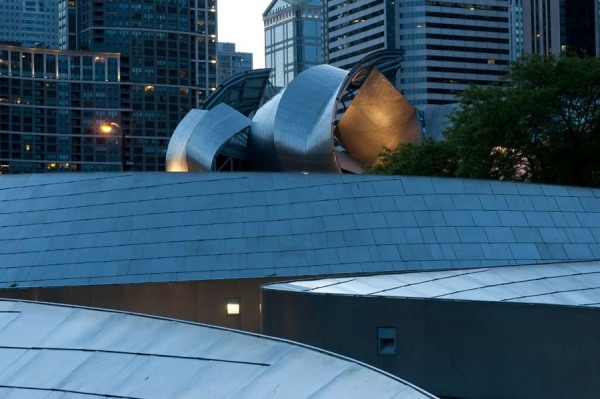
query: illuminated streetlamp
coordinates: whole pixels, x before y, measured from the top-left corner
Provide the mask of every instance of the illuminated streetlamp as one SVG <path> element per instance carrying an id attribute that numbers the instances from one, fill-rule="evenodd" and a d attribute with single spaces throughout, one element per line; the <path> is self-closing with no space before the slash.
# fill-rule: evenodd
<path id="1" fill-rule="evenodd" d="M 120 131 L 121 135 L 121 171 L 125 171 L 126 164 L 125 163 L 125 135 L 123 129 L 116 123 L 113 122 L 109 123 L 105 123 L 100 126 L 100 132 L 103 134 L 113 134 L 114 131 Z"/>

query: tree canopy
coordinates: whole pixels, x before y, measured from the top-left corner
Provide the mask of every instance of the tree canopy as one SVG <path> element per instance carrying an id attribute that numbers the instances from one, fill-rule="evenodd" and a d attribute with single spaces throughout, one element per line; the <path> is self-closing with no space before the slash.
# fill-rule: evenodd
<path id="1" fill-rule="evenodd" d="M 543 57 L 535 56 L 525 57 L 511 65 L 510 78 L 505 84 L 483 87 L 470 87 L 459 96 L 460 106 L 451 117 L 452 125 L 445 132 L 446 141 L 438 143 L 425 139 L 421 146 L 404 145 L 395 151 L 384 151 L 379 165 L 370 170 L 376 173 L 383 173 L 465 177 L 525 181 L 556 184 L 588 186 L 600 186 L 600 59 L 558 56 Z"/>

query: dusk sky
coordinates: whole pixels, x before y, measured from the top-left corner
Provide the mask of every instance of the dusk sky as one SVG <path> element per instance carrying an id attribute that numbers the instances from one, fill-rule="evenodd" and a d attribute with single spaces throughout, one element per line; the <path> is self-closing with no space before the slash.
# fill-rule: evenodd
<path id="1" fill-rule="evenodd" d="M 260 68 L 264 67 L 264 31 L 263 27 L 262 14 L 272 0 L 218 0 L 217 6 L 218 14 L 218 40 L 221 42 L 232 42 L 236 44 L 236 51 L 253 53 L 253 63 L 254 68 Z"/>

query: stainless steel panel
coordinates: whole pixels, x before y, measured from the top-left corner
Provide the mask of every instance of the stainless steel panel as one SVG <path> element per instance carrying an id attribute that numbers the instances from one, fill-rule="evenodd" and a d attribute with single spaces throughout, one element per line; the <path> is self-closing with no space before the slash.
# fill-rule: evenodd
<path id="1" fill-rule="evenodd" d="M 191 109 L 178 125 L 170 139 L 166 155 L 166 171 L 171 172 L 187 172 L 188 170 L 187 164 L 185 156 L 186 147 L 190 138 L 194 131 L 208 112 L 203 110 Z"/>
<path id="2" fill-rule="evenodd" d="M 185 148 L 185 154 L 187 167 L 189 171 L 209 171 L 214 170 L 215 160 L 220 151 L 235 134 L 250 126 L 250 119 L 224 103 L 220 103 L 209 111 L 195 128 Z"/>
<path id="3" fill-rule="evenodd" d="M 257 171 L 281 171 L 281 166 L 277 158 L 274 142 L 275 130 L 275 118 L 280 101 L 285 90 L 285 88 L 260 108 L 258 110 L 252 119 L 250 131 L 248 138 L 248 149 L 253 169 Z"/>
<path id="4" fill-rule="evenodd" d="M 326 294 L 397 297 L 413 297 L 430 299 L 488 301 L 498 302 L 502 301 L 573 306 L 598 306 L 600 302 L 600 261 L 537 265 L 531 265 L 458 270 L 438 271 L 371 276 L 359 276 L 347 279 L 327 279 L 269 284 L 264 289 Z"/>
<path id="5" fill-rule="evenodd" d="M 283 171 L 303 171 L 340 172 L 340 168 L 335 159 L 333 151 L 333 135 L 332 128 L 335 112 L 336 96 L 347 74 L 344 70 L 328 65 L 320 65 L 306 70 L 297 76 L 287 87 L 279 103 L 275 119 L 275 132 L 274 139 L 276 152 Z"/>
<path id="6" fill-rule="evenodd" d="M 103 397 L 121 397 L 145 399 L 172 398 L 305 398 L 320 392 L 332 397 L 435 398 L 400 379 L 352 360 L 288 341 L 186 322 L 108 311 L 4 300 L 0 302 L 0 312 L 11 312 L 12 322 L 0 331 L 0 397 L 17 399 L 52 399 Z"/>

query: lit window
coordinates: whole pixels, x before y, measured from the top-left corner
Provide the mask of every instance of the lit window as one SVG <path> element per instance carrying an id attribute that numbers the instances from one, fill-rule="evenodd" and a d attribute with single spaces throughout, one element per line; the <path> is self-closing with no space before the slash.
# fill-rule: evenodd
<path id="1" fill-rule="evenodd" d="M 154 92 L 154 86 L 150 85 L 146 85 L 148 86 L 145 86 L 145 92 Z"/>

